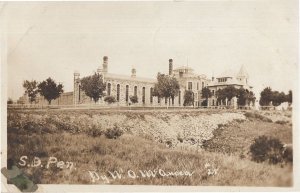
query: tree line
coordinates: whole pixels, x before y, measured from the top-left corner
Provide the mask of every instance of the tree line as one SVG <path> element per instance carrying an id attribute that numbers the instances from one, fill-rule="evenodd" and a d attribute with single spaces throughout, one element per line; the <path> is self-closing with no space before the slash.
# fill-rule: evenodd
<path id="1" fill-rule="evenodd" d="M 259 99 L 259 104 L 262 106 L 268 106 L 272 104 L 274 106 L 278 106 L 282 103 L 284 102 L 288 102 L 290 105 L 292 102 L 292 90 L 289 90 L 287 95 L 283 92 L 275 91 L 271 91 L 273 90 L 269 87 L 267 87 L 259 94 L 261 94 L 260 101 Z"/>
<path id="2" fill-rule="evenodd" d="M 250 103 L 254 103 L 256 98 L 253 92 L 243 88 L 236 88 L 233 86 L 227 86 L 227 87 L 220 89 L 218 89 L 215 93 L 217 101 L 215 101 L 219 104 L 224 104 L 226 103 L 226 99 L 228 100 L 228 104 L 232 106 L 231 101 L 235 96 L 237 99 L 237 104 L 240 106 L 250 105 Z M 202 98 L 203 98 L 207 99 L 203 101 L 202 106 L 206 106 L 208 102 L 208 97 L 209 99 L 212 95 L 212 93 L 210 89 L 206 87 L 205 86 L 202 90 Z"/>
<path id="3" fill-rule="evenodd" d="M 57 84 L 54 80 L 49 77 L 49 78 L 39 83 L 35 80 L 29 81 L 28 80 L 24 81 L 23 86 L 31 104 L 35 102 L 38 93 L 46 99 L 50 105 L 52 100 L 54 100 L 60 96 L 63 92 L 63 84 Z M 83 77 L 80 82 L 80 87 L 85 93 L 89 97 L 96 103 L 101 98 L 105 96 L 104 101 L 110 104 L 117 101 L 114 96 L 106 96 L 106 82 L 104 82 L 102 75 L 98 73 L 92 74 L 94 75 Z M 217 104 L 225 104 L 228 99 L 228 105 L 232 105 L 230 103 L 232 98 L 236 97 L 238 106 L 245 106 L 255 102 L 256 98 L 253 92 L 243 88 L 236 88 L 233 86 L 228 86 L 222 89 L 218 89 L 215 93 Z M 159 98 L 165 98 L 168 102 L 168 106 L 170 106 L 170 101 L 174 99 L 179 93 L 180 89 L 180 85 L 178 81 L 175 77 L 159 73 L 157 75 L 157 81 L 154 86 L 152 96 L 155 96 Z M 271 101 L 274 106 L 278 106 L 283 102 L 287 102 L 292 103 L 292 93 L 291 89 L 287 95 L 282 92 L 274 91 L 269 87 L 267 87 L 260 93 L 261 97 L 259 102 L 261 106 L 269 106 Z M 190 90 L 185 90 L 183 105 L 188 106 L 194 105 L 194 93 Z M 213 94 L 208 87 L 203 87 L 201 97 L 204 99 L 201 105 L 206 107 L 208 104 L 208 100 Z M 128 97 L 132 103 L 138 103 L 138 96 L 134 95 Z"/>
<path id="4" fill-rule="evenodd" d="M 63 85 L 59 83 L 58 84 L 50 77 L 45 80 L 41 82 L 40 83 L 35 80 L 30 81 L 26 80 L 23 82 L 23 86 L 25 90 L 25 93 L 28 97 L 30 103 L 36 102 L 36 99 L 38 95 L 39 94 L 45 98 L 48 102 L 49 106 L 50 105 L 52 100 L 54 100 L 60 96 L 64 91 L 63 89 Z"/>

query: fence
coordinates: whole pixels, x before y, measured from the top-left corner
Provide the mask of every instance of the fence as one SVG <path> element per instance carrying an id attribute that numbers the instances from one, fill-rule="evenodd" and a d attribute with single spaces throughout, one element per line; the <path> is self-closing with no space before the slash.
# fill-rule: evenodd
<path id="1" fill-rule="evenodd" d="M 116 104 L 111 105 L 99 104 L 94 104 L 89 104 L 67 105 L 52 105 L 30 104 L 8 104 L 7 107 L 9 109 L 92 109 L 113 110 L 157 110 L 162 109 L 177 110 L 181 109 L 185 110 L 194 109 L 194 110 L 199 109 L 197 110 L 206 109 L 214 109 L 219 110 L 226 109 L 231 110 L 235 109 L 242 110 L 251 110 L 255 109 L 254 107 L 246 106 L 232 107 L 234 106 L 197 106 L 193 107 L 193 106 L 188 107 L 182 106 L 123 106 Z M 272 106 L 261 106 L 256 110 L 279 110 L 275 108 L 277 107 Z"/>

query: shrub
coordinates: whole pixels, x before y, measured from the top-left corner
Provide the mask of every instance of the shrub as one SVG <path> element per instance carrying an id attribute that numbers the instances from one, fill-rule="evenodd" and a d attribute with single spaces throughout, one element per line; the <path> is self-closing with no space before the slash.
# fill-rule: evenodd
<path id="1" fill-rule="evenodd" d="M 167 142 L 166 140 L 166 146 L 169 148 L 173 147 L 172 146 L 172 141 L 168 140 Z"/>
<path id="2" fill-rule="evenodd" d="M 115 125 L 113 128 L 114 129 L 107 129 L 105 132 L 105 136 L 110 139 L 116 139 L 122 135 L 123 133 L 124 132 Z"/>
<path id="3" fill-rule="evenodd" d="M 7 101 L 7 104 L 13 104 L 13 101 L 10 97 Z"/>
<path id="4" fill-rule="evenodd" d="M 103 133 L 102 129 L 100 128 L 98 128 L 94 126 L 90 127 L 92 128 L 87 129 L 86 133 L 87 133 L 88 136 L 97 137 L 101 136 Z"/>
<path id="5" fill-rule="evenodd" d="M 116 101 L 115 97 L 111 96 L 106 96 L 104 99 L 104 101 L 108 103 L 109 104 L 115 103 Z"/>
<path id="6" fill-rule="evenodd" d="M 265 136 L 259 136 L 259 137 L 255 139 L 253 144 L 250 147 L 250 152 L 253 160 L 257 162 L 262 162 L 267 161 L 272 164 L 276 164 L 283 161 L 283 153 L 284 147 L 280 140 L 276 138 L 269 137 L 269 138 Z"/>
<path id="7" fill-rule="evenodd" d="M 181 142 L 179 143 L 183 143 L 183 138 L 179 133 L 177 136 L 177 140 Z"/>
<path id="8" fill-rule="evenodd" d="M 249 112 L 247 112 L 244 114 L 247 118 L 258 119 L 265 122 L 271 122 L 273 121 L 269 118 L 265 116 L 261 115 L 257 113 Z"/>
<path id="9" fill-rule="evenodd" d="M 275 123 L 279 124 L 283 124 L 281 125 L 288 123 L 288 121 L 281 120 L 277 120 Z"/>
<path id="10" fill-rule="evenodd" d="M 292 164 L 293 160 L 293 149 L 291 145 L 289 146 L 290 145 L 285 145 L 284 148 L 283 155 L 283 159 L 287 162 L 291 162 Z"/>
<path id="11" fill-rule="evenodd" d="M 26 132 L 33 133 L 37 133 L 41 132 L 42 128 L 42 127 L 41 125 L 37 123 L 32 121 L 27 121 L 29 122 L 26 122 L 22 129 L 26 131 Z"/>
<path id="12" fill-rule="evenodd" d="M 134 103 L 138 103 L 138 97 L 135 95 L 131 96 L 130 95 L 130 100 L 134 105 Z"/>

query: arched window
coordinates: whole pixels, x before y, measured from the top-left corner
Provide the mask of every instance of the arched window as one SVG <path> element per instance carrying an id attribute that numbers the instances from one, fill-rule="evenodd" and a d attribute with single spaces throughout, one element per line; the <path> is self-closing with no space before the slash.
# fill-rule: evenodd
<path id="1" fill-rule="evenodd" d="M 145 103 L 145 87 L 143 87 L 142 90 L 142 101 L 144 105 Z"/>
<path id="2" fill-rule="evenodd" d="M 134 96 L 137 96 L 137 86 L 135 86 L 134 89 Z"/>
<path id="3" fill-rule="evenodd" d="M 192 90 L 192 82 L 188 82 L 188 90 Z"/>
<path id="4" fill-rule="evenodd" d="M 117 84 L 117 101 L 119 101 L 120 97 L 120 84 Z"/>
<path id="5" fill-rule="evenodd" d="M 179 91 L 179 93 L 178 98 L 179 96 L 178 101 L 179 105 L 181 105 L 181 91 Z"/>
<path id="6" fill-rule="evenodd" d="M 111 83 L 108 83 L 107 88 L 107 95 L 110 96 L 111 94 Z"/>
<path id="7" fill-rule="evenodd" d="M 150 88 L 150 102 L 152 105 L 153 101 L 153 88 Z"/>
<path id="8" fill-rule="evenodd" d="M 129 85 L 126 85 L 126 89 L 125 98 L 126 102 L 128 102 L 129 96 Z"/>
<path id="9" fill-rule="evenodd" d="M 81 85 L 79 85 L 78 94 L 79 92 L 78 96 L 78 100 L 80 103 L 80 99 L 81 91 L 80 93 L 81 89 Z"/>

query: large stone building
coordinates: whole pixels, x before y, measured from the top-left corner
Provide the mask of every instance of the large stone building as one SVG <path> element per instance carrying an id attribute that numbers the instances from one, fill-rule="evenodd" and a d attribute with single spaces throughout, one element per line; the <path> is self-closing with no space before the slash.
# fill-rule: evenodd
<path id="1" fill-rule="evenodd" d="M 108 57 L 104 55 L 103 60 L 102 69 L 100 66 L 97 70 L 103 77 L 105 83 L 106 81 L 106 96 L 114 96 L 117 101 L 116 105 L 125 106 L 130 105 L 130 96 L 136 95 L 138 97 L 138 101 L 137 106 L 166 106 L 168 102 L 166 98 L 159 98 L 153 96 L 153 92 L 154 86 L 157 80 L 137 76 L 136 69 L 133 68 L 131 71 L 131 75 L 125 75 L 115 74 L 109 73 L 108 68 Z M 179 82 L 180 86 L 180 90 L 178 96 L 171 100 L 170 106 L 183 106 L 183 99 L 185 90 L 192 90 L 194 94 L 194 105 L 198 106 L 201 99 L 200 93 L 202 88 L 207 84 L 207 80 L 205 75 L 198 75 L 193 72 L 193 69 L 184 66 L 173 69 L 173 60 L 169 58 L 169 75 L 175 77 Z M 92 102 L 90 98 L 86 96 L 84 92 L 80 88 L 80 75 L 77 71 L 74 74 L 74 80 L 73 105 L 87 104 Z M 105 104 L 102 97 L 99 101 L 100 104 Z"/>
<path id="2" fill-rule="evenodd" d="M 180 86 L 180 90 L 177 96 L 169 102 L 171 106 L 183 106 L 184 100 L 184 94 L 186 90 L 192 90 L 194 97 L 194 107 L 201 106 L 203 100 L 201 91 L 204 87 L 208 87 L 212 91 L 212 96 L 208 101 L 209 106 L 227 105 L 227 100 L 225 104 L 218 104 L 217 102 L 216 91 L 224 88 L 228 86 L 233 86 L 237 88 L 244 88 L 250 91 L 252 88 L 249 84 L 249 77 L 243 65 L 237 75 L 233 75 L 231 71 L 227 71 L 216 78 L 208 79 L 204 74 L 196 74 L 192 68 L 185 66 L 178 67 L 173 69 L 173 60 L 169 58 L 169 75 L 175 77 L 178 81 Z M 112 105 L 121 106 L 126 106 L 131 105 L 130 96 L 137 96 L 139 102 L 134 106 L 167 106 L 169 101 L 165 98 L 160 98 L 153 96 L 153 90 L 156 82 L 156 78 L 152 79 L 137 76 L 136 68 L 131 69 L 131 74 L 129 75 L 114 74 L 109 72 L 108 67 L 109 69 L 108 57 L 104 55 L 102 65 L 97 69 L 97 73 L 101 74 L 106 84 L 106 90 L 105 92 L 106 96 L 113 96 L 118 101 Z M 50 103 L 53 105 L 73 105 L 77 106 L 89 104 L 94 104 L 91 98 L 85 95 L 81 88 L 81 80 L 79 72 L 75 72 L 73 82 L 74 88 L 73 92 L 68 92 L 64 93 L 58 98 Z M 46 105 L 49 103 L 41 96 L 37 98 L 36 103 Z M 28 97 L 25 95 L 18 100 L 22 103 L 28 103 Z M 98 101 L 98 105 L 106 105 L 103 97 Z M 230 103 L 236 105 L 236 98 L 234 97 Z"/>

